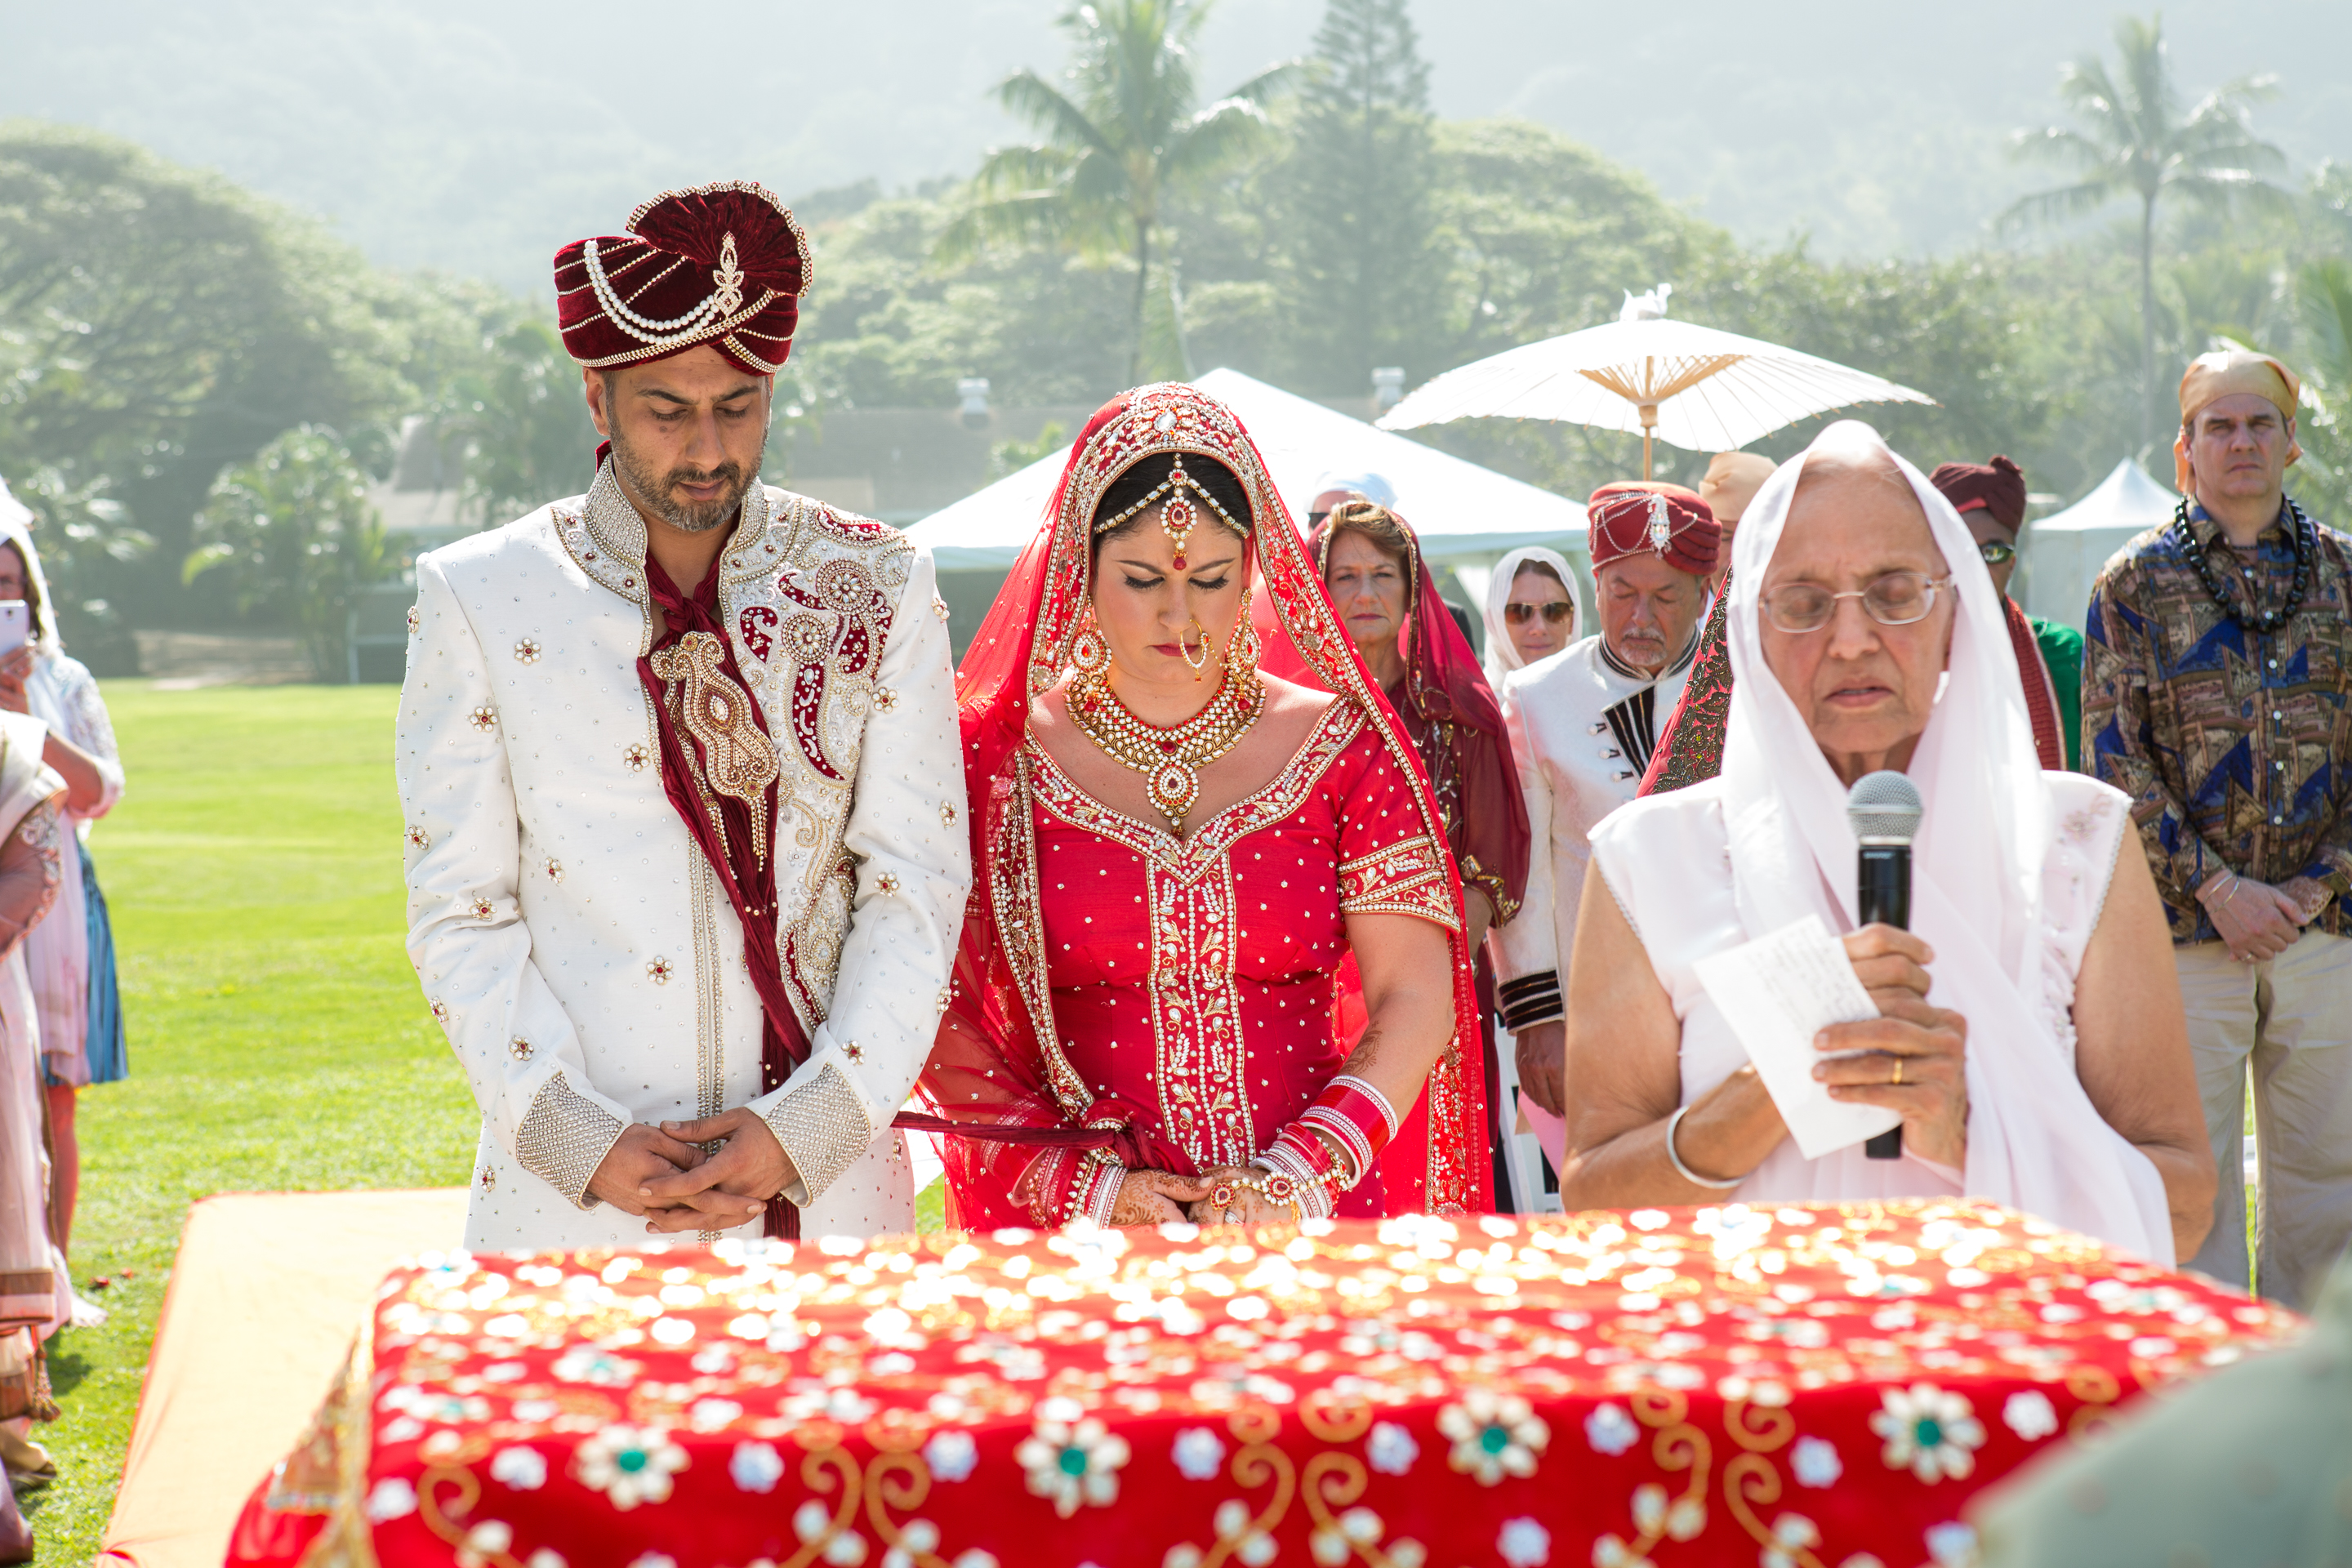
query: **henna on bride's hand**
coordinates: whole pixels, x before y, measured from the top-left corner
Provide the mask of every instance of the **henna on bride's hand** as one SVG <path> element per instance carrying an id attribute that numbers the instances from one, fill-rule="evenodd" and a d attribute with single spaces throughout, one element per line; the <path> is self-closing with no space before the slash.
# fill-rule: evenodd
<path id="1" fill-rule="evenodd" d="M 1113 1206 L 1109 1223 L 1114 1226 L 1150 1225 L 1183 1220 L 1187 1215 L 1186 1205 L 1208 1193 L 1208 1184 L 1202 1179 L 1153 1170 L 1130 1170 L 1124 1175 Z"/>

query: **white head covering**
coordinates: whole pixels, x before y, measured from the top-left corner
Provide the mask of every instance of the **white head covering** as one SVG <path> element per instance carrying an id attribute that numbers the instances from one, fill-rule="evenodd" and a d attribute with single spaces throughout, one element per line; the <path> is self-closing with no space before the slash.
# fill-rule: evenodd
<path id="1" fill-rule="evenodd" d="M 1958 607 L 1946 682 L 1906 772 L 1926 803 L 1913 858 L 1913 928 L 1934 949 L 1932 1003 L 1968 1018 L 1967 1079 L 1970 1105 L 1965 1188 L 2168 1264 L 2174 1260 L 2168 1203 L 2156 1167 L 2100 1117 L 2037 1004 L 2043 988 L 2042 876 L 2054 815 L 2024 708 L 2020 673 L 1989 573 L 1959 516 L 1914 466 L 1892 454 L 1870 426 L 1845 420 L 1826 429 L 1806 454 L 1780 467 L 1748 508 L 1735 541 L 1727 635 L 1734 678 L 1721 784 L 1738 907 L 1749 935 L 1763 936 L 1814 913 L 1834 931 L 1854 928 L 1857 848 L 1840 784 L 1802 716 L 1763 659 L 1759 599 L 1806 460 L 1826 443 L 1861 434 L 1898 466 L 1923 510 L 1954 581 Z"/>
<path id="2" fill-rule="evenodd" d="M 1385 477 L 1373 470 L 1348 468 L 1327 471 L 1304 498 L 1310 503 L 1318 497 L 1331 491 L 1347 491 L 1393 511 L 1398 503 L 1394 488 Z"/>
<path id="3" fill-rule="evenodd" d="M 1506 675 L 1527 665 L 1512 641 L 1505 611 L 1513 582 L 1522 567 L 1532 562 L 1548 565 L 1559 575 L 1570 605 L 1565 641 L 1574 642 L 1577 635 L 1577 580 L 1566 559 L 1558 552 L 1546 547 L 1520 547 L 1506 554 L 1488 578 L 1484 612 L 1486 640 L 1485 669 L 1491 686 L 1499 693 Z"/>
<path id="4" fill-rule="evenodd" d="M 17 549 L 38 605 L 37 624 L 34 629 L 34 645 L 38 653 L 53 656 L 62 652 L 62 642 L 58 631 L 55 604 L 41 566 L 39 555 L 32 542 L 30 531 L 35 520 L 33 512 L 11 494 L 4 478 L 0 478 L 0 543 L 12 544 Z"/>

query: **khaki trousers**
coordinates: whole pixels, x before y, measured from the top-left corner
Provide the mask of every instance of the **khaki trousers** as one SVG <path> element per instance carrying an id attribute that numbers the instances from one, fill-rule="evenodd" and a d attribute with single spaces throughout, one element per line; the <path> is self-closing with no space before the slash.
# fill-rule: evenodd
<path id="1" fill-rule="evenodd" d="M 2247 1071 L 2251 1062 L 2261 1172 L 2256 1237 L 2261 1293 L 2299 1310 L 2308 1310 L 2329 1270 L 2352 1237 L 2352 939 L 2307 928 L 2294 944 L 2273 960 L 2252 964 L 2237 963 L 2220 941 L 2175 947 L 2176 963 L 2200 1089 L 2220 1179 L 2213 1227 L 2189 1267 L 2242 1289 L 2249 1284 L 2245 1226 L 2243 1135 Z"/>

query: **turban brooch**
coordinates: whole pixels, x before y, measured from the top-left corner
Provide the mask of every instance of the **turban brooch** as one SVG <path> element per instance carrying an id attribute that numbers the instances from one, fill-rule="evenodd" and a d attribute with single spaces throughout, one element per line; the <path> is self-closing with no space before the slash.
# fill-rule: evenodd
<path id="1" fill-rule="evenodd" d="M 1587 507 L 1591 561 L 1596 571 L 1614 561 L 1643 551 L 1653 552 L 1676 570 L 1701 577 L 1713 572 L 1717 562 L 1722 531 L 1707 502 L 1685 487 L 1656 481 L 1623 481 L 1603 486 L 1593 493 Z"/>
<path id="2" fill-rule="evenodd" d="M 625 222 L 626 234 L 587 238 L 565 246 L 553 258 L 560 325 L 566 350 L 583 368 L 604 368 L 657 361 L 708 342 L 752 374 L 772 375 L 785 363 L 797 319 L 797 300 L 812 279 L 807 234 L 779 200 L 755 182 L 726 182 L 666 193 L 640 205 Z"/>

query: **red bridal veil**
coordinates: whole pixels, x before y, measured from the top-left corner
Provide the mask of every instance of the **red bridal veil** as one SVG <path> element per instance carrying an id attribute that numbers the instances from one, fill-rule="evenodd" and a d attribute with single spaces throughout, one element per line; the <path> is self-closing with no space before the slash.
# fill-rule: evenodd
<path id="1" fill-rule="evenodd" d="M 1108 1143 L 1129 1168 L 1166 1168 L 1166 1158 L 1134 1130 L 1132 1107 L 1097 1098 L 1067 1061 L 1055 1028 L 1031 844 L 1026 736 L 1030 705 L 1071 668 L 1070 644 L 1088 599 L 1092 513 L 1105 489 L 1139 459 L 1176 451 L 1212 458 L 1235 474 L 1251 500 L 1255 616 L 1268 668 L 1360 705 L 1410 778 L 1429 838 L 1443 844 L 1446 830 L 1410 742 L 1354 650 L 1251 439 L 1229 408 L 1187 384 L 1157 384 L 1116 397 L 1091 418 L 1075 447 L 1036 537 L 1024 552 L 973 640 L 957 676 L 975 877 L 949 995 L 920 1091 L 939 1115 L 971 1130 L 944 1141 L 951 1189 L 974 1192 L 996 1160 L 1031 1158 L 1021 1145 L 1048 1141 L 1034 1132 L 1019 1142 L 989 1135 L 988 1124 L 1066 1129 L 1072 1146 Z M 1456 1029 L 1398 1136 L 1381 1157 L 1384 1200 L 1391 1212 L 1479 1212 L 1491 1207 L 1477 1017 L 1467 945 L 1453 935 Z M 1030 1224 L 1025 1211 L 955 1214 L 963 1227 Z"/>

